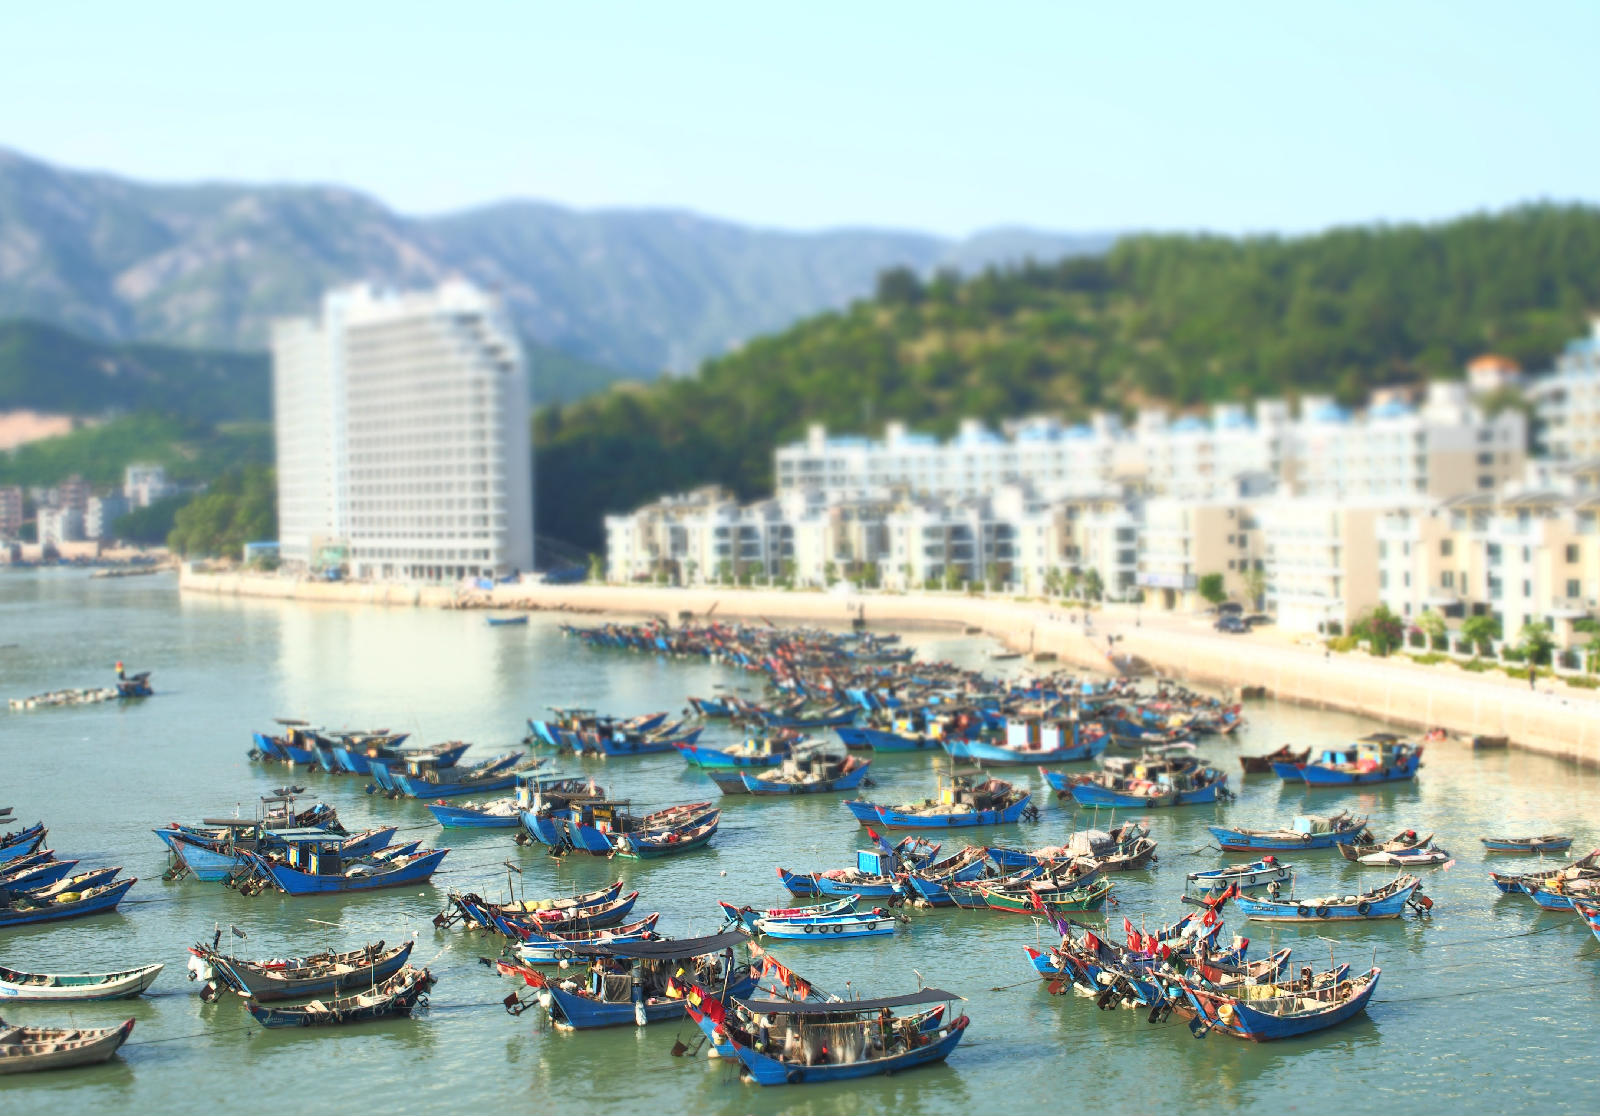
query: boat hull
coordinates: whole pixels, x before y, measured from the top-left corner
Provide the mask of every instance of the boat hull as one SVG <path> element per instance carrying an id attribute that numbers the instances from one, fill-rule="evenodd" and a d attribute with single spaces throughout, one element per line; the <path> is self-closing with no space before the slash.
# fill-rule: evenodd
<path id="1" fill-rule="evenodd" d="M 893 1074 L 946 1060 L 962 1039 L 968 1021 L 964 1016 L 953 1023 L 946 1034 L 925 1046 L 888 1058 L 851 1063 L 807 1066 L 784 1063 L 742 1045 L 734 1045 L 734 1052 L 750 1079 L 764 1086 L 827 1082 Z"/>

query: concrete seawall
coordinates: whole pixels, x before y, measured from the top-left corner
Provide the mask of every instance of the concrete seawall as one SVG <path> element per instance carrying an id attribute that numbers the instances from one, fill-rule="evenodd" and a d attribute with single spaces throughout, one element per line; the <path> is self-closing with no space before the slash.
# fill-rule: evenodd
<path id="1" fill-rule="evenodd" d="M 462 592 L 453 587 L 308 582 L 255 574 L 185 572 L 179 583 L 184 592 L 332 603 L 422 607 L 471 607 L 664 617 L 675 623 L 681 611 L 703 616 L 843 625 L 863 611 L 868 627 L 983 631 L 1017 650 L 1051 653 L 1065 664 L 1107 670 L 1106 638 L 1114 635 L 1118 654 L 1134 654 L 1161 674 L 1219 688 L 1258 686 L 1279 700 L 1370 716 L 1409 729 L 1441 727 L 1456 735 L 1505 735 L 1519 748 L 1600 767 L 1600 696 L 1555 682 L 1538 692 L 1502 675 L 1469 673 L 1449 664 L 1425 666 L 1402 659 L 1375 659 L 1357 654 L 1331 656 L 1271 633 L 1242 636 L 1218 635 L 1196 625 L 1139 615 L 1122 607 L 1096 610 L 1088 630 L 1061 607 L 1042 603 L 938 593 L 848 595 L 767 590 L 601 586 L 501 586 L 490 592 Z"/>

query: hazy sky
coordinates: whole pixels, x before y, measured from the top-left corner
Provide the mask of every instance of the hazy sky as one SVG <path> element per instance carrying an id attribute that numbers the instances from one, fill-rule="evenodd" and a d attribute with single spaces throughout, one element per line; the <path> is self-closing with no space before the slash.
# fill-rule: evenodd
<path id="1" fill-rule="evenodd" d="M 790 229 L 869 224 L 958 233 L 1003 223 L 1086 231 L 1140 227 L 1298 230 L 1377 219 L 1427 219 L 1534 198 L 1594 199 L 1599 195 L 1600 3 L 941 4 L 937 3 L 371 4 L 59 3 L 8 6 L 0 78 L 0 144 L 67 165 L 173 182 L 209 178 L 348 183 L 410 213 L 438 212 L 520 195 L 580 206 L 675 206 Z"/>

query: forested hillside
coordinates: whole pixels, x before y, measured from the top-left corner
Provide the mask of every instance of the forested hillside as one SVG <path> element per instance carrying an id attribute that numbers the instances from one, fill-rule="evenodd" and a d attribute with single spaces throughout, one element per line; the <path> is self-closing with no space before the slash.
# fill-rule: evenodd
<path id="1" fill-rule="evenodd" d="M 1456 375 L 1473 355 L 1493 349 L 1539 370 L 1600 304 L 1600 209 L 1539 205 L 1437 225 L 1357 228 L 1298 238 L 1161 235 L 1123 238 L 1109 254 L 925 282 L 906 269 L 885 272 L 874 298 L 808 320 L 704 365 L 697 376 L 592 397 L 568 408 L 544 408 L 536 419 L 540 532 L 592 547 L 600 541 L 600 515 L 694 483 L 722 482 L 749 496 L 769 489 L 772 448 L 819 420 L 840 431 L 877 431 L 891 417 L 946 432 L 964 415 L 994 420 L 1040 410 L 1075 416 L 1097 407 L 1127 410 L 1154 400 L 1185 406 L 1219 400 L 1326 391 L 1354 403 L 1372 386 Z"/>

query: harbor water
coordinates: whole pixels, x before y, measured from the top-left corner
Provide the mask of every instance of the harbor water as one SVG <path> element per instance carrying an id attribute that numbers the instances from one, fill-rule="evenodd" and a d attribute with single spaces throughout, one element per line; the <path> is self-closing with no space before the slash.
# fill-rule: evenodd
<path id="1" fill-rule="evenodd" d="M 774 946 L 773 954 L 823 988 L 872 996 L 916 989 L 919 981 L 961 993 L 972 1025 L 948 1064 L 856 1083 L 764 1089 L 740 1082 L 730 1063 L 670 1055 L 674 1040 L 699 1037 L 690 1023 L 572 1033 L 552 1031 L 537 1008 L 512 1018 L 500 1003 L 516 987 L 480 963 L 501 940 L 430 925 L 449 889 L 542 896 L 596 888 L 620 876 L 671 937 L 718 930 L 717 899 L 768 907 L 787 901 L 774 866 L 811 870 L 848 865 L 866 837 L 834 796 L 723 800 L 723 825 L 707 850 L 652 862 L 550 856 L 512 843 L 512 830 L 441 831 L 421 803 L 366 795 L 364 780 L 250 762 L 250 733 L 288 716 L 327 726 L 409 730 L 415 743 L 470 739 L 479 758 L 520 746 L 527 720 L 554 703 L 625 714 L 681 709 L 727 685 L 756 697 L 760 679 L 718 665 L 587 648 L 542 615 L 525 627 L 488 627 L 482 613 L 180 597 L 172 575 L 96 581 L 76 569 L 0 573 L 0 697 L 108 683 L 115 662 L 153 673 L 153 699 L 0 714 L 0 799 L 23 825 L 43 819 L 56 854 L 140 877 L 118 914 L 0 932 L 0 965 L 32 971 L 108 971 L 159 961 L 168 967 L 144 999 L 105 1004 L 3 1005 L 10 1024 L 103 1026 L 134 1016 L 134 1035 L 116 1060 L 88 1069 L 0 1078 L 0 1111 L 67 1113 L 353 1112 L 824 1113 L 1120 1112 L 1587 1111 L 1600 1052 L 1587 1031 L 1600 981 L 1600 947 L 1578 918 L 1497 893 L 1485 873 L 1531 862 L 1482 854 L 1481 835 L 1573 832 L 1575 857 L 1596 845 L 1596 773 L 1529 755 L 1431 745 L 1417 784 L 1309 793 L 1268 776 L 1240 776 L 1237 754 L 1344 742 L 1379 723 L 1276 704 L 1253 704 L 1239 738 L 1201 746 L 1241 793 L 1232 804 L 1150 812 L 1160 862 L 1150 871 L 1117 876 L 1109 924 L 1164 925 L 1179 917 L 1185 873 L 1219 865 L 1206 824 L 1270 827 L 1304 811 L 1367 813 L 1378 837 L 1415 827 L 1455 853 L 1451 869 L 1422 869 L 1433 917 L 1317 928 L 1273 928 L 1228 914 L 1228 931 L 1294 950 L 1294 964 L 1382 966 L 1382 982 L 1366 1015 L 1319 1036 L 1258 1046 L 1215 1035 L 1196 1041 L 1181 1020 L 1151 1026 L 1142 1011 L 1098 1010 L 1091 999 L 1047 994 L 1023 952 L 1053 934 L 1028 916 L 915 910 L 891 939 Z M 244 897 L 217 884 L 162 881 L 166 852 L 151 830 L 171 822 L 254 812 L 260 795 L 292 782 L 336 808 L 349 828 L 392 823 L 409 839 L 453 849 L 431 885 L 339 898 Z M 232 994 L 208 1006 L 185 976 L 186 948 L 217 928 L 237 954 L 267 958 L 418 936 L 414 957 L 439 977 L 428 1011 L 415 1020 L 353 1027 L 262 1032 Z M 718 797 L 715 786 L 673 755 L 560 762 L 642 809 Z M 1039 823 L 943 834 L 949 852 L 968 840 L 1034 847 L 1111 818 L 1049 801 L 1038 773 L 1023 767 L 1001 777 L 1028 781 L 1044 811 Z M 1302 894 L 1352 893 L 1393 876 L 1323 850 L 1290 856 Z M 933 756 L 919 753 L 873 759 L 874 801 L 916 801 L 933 791 Z M 991 647 L 981 641 L 907 633 L 920 655 L 982 666 Z M 705 740 L 735 740 L 726 727 L 712 727 Z"/>

